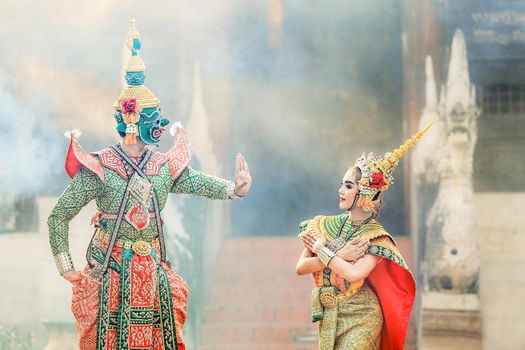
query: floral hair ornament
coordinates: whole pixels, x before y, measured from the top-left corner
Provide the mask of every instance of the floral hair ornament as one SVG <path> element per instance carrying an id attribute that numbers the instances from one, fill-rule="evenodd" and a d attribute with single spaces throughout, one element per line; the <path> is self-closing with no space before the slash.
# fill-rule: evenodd
<path id="1" fill-rule="evenodd" d="M 361 178 L 358 182 L 359 197 L 357 203 L 365 212 L 376 211 L 380 204 L 384 194 L 393 183 L 393 170 L 398 165 L 399 161 L 408 150 L 415 145 L 420 138 L 429 130 L 433 123 L 430 124 L 417 133 L 398 148 L 391 152 L 387 152 L 383 157 L 378 157 L 371 153 L 367 155 L 364 154 L 356 160 L 355 165 L 361 170 Z"/>
<path id="2" fill-rule="evenodd" d="M 121 111 L 124 122 L 126 125 L 126 135 L 124 139 L 124 144 L 135 144 L 137 141 L 137 137 L 139 133 L 137 123 L 140 118 L 140 111 L 137 105 L 136 98 L 126 98 L 121 100 Z"/>

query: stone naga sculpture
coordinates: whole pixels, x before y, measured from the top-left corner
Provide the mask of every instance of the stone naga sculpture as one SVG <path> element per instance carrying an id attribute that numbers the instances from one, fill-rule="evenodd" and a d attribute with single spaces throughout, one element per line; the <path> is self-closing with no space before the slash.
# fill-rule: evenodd
<path id="1" fill-rule="evenodd" d="M 427 57 L 427 104 L 420 124 L 428 123 L 427 119 L 437 116 L 438 122 L 435 128 L 437 132 L 427 139 L 428 147 L 419 147 L 420 152 L 414 155 L 416 175 L 421 174 L 418 178 L 420 185 L 434 189 L 432 194 L 427 193 L 425 199 L 434 198 L 435 200 L 426 214 L 425 237 L 420 248 L 424 249 L 422 269 L 425 291 L 449 291 L 455 293 L 476 293 L 478 288 L 479 262 L 479 248 L 475 214 L 475 207 L 472 180 L 474 150 L 477 137 L 477 119 L 481 111 L 476 105 L 475 87 L 470 83 L 466 47 L 464 35 L 460 30 L 456 30 L 453 41 L 446 85 L 442 87 L 438 104 L 436 99 L 431 60 Z"/>

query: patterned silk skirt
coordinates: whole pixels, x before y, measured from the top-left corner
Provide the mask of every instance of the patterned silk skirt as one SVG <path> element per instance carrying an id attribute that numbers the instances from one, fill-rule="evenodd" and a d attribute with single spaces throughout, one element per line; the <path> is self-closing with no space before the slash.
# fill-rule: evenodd
<path id="1" fill-rule="evenodd" d="M 139 256 L 130 249 L 124 249 L 116 247 L 113 252 L 108 271 L 99 283 L 93 280 L 88 281 L 82 288 L 73 287 L 72 310 L 76 323 L 79 339 L 80 350 L 185 350 L 182 336 L 182 328 L 185 322 L 188 291 L 188 287 L 184 280 L 164 264 L 159 262 L 158 246 L 147 256 Z M 95 260 L 103 259 L 104 245 L 96 237 L 93 246 L 93 256 Z"/>
<path id="2" fill-rule="evenodd" d="M 320 324 L 320 329 L 327 327 L 321 333 L 330 333 L 335 331 L 335 342 L 331 341 L 324 341 L 322 336 L 320 340 L 320 349 L 325 350 L 332 349 L 332 343 L 334 350 L 376 350 L 380 349 L 381 341 L 381 335 L 383 323 L 383 316 L 381 306 L 377 297 L 367 284 L 365 283 L 358 291 L 349 298 L 339 303 L 337 307 L 337 314 L 331 317 L 325 313 L 325 318 Z"/>

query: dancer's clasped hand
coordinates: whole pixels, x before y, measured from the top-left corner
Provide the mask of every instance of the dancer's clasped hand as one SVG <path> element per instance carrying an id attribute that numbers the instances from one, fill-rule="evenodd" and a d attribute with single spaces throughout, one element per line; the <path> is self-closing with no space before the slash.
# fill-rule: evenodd
<path id="1" fill-rule="evenodd" d="M 305 248 L 311 251 L 312 253 L 317 254 L 326 244 L 326 239 L 323 237 L 318 237 L 313 233 L 309 231 L 305 231 L 300 237 Z"/>
<path id="2" fill-rule="evenodd" d="M 355 261 L 365 256 L 365 255 L 371 243 L 367 240 L 361 240 L 360 237 L 357 237 L 346 243 L 344 247 L 338 251 L 337 251 L 336 255 L 347 261 Z M 326 239 L 323 237 L 318 237 L 314 235 L 314 233 L 308 231 L 303 233 L 300 237 L 305 248 L 306 248 L 314 254 L 318 254 L 318 253 L 326 244 Z"/>
<path id="3" fill-rule="evenodd" d="M 336 253 L 336 255 L 347 261 L 355 261 L 365 256 L 370 244 L 369 240 L 362 240 L 358 237 L 357 237 L 346 243 L 344 247 Z"/>
<path id="4" fill-rule="evenodd" d="M 94 280 L 93 278 L 83 271 L 67 271 L 61 276 L 65 279 L 70 282 L 73 286 L 74 287 L 79 288 L 81 292 L 88 284 L 93 283 L 98 283 L 100 282 Z"/>

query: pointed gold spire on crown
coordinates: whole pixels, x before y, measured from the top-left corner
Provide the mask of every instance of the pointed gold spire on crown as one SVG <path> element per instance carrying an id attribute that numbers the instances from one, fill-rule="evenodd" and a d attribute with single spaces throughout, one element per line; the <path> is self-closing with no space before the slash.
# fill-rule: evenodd
<path id="1" fill-rule="evenodd" d="M 128 60 L 125 65 L 125 72 L 144 72 L 145 68 L 145 64 L 141 58 L 138 54 L 138 52 L 141 48 L 141 44 L 140 35 L 136 27 L 136 22 L 133 13 L 130 20 L 130 28 L 128 33 L 126 37 L 126 45 L 131 52 L 131 56 Z"/>
<path id="2" fill-rule="evenodd" d="M 421 137 L 430 129 L 434 122 L 431 122 L 430 124 L 407 140 L 403 145 L 391 152 L 386 153 L 382 159 L 378 162 L 377 167 L 384 173 L 397 166 L 398 162 L 410 148 L 414 146 Z"/>
<path id="3" fill-rule="evenodd" d="M 130 21 L 130 28 L 125 40 L 126 45 L 131 52 L 131 55 L 124 66 L 125 76 L 128 86 L 124 88 L 122 92 L 113 105 L 115 109 L 121 109 L 121 101 L 124 99 L 136 99 L 137 107 L 141 110 L 144 108 L 152 108 L 157 107 L 161 104 L 159 100 L 148 87 L 144 86 L 145 74 L 145 65 L 139 54 L 142 47 L 142 43 L 139 32 L 138 32 L 134 15 L 132 15 Z"/>

